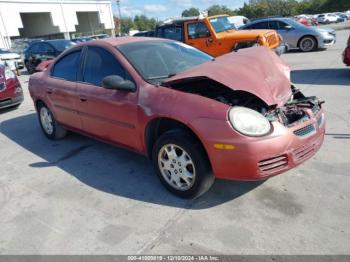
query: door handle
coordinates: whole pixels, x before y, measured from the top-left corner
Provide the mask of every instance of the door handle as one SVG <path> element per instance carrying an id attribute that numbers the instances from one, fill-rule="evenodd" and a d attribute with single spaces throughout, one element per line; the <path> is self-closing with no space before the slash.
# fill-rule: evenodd
<path id="1" fill-rule="evenodd" d="M 53 92 L 53 90 L 51 89 L 47 89 L 47 94 L 52 94 Z"/>
<path id="2" fill-rule="evenodd" d="M 206 41 L 206 46 L 209 46 L 212 42 L 213 44 L 213 39 L 212 38 L 208 38 Z"/>
<path id="3" fill-rule="evenodd" d="M 87 100 L 88 99 L 84 96 L 81 96 L 79 97 L 81 102 L 86 102 Z"/>

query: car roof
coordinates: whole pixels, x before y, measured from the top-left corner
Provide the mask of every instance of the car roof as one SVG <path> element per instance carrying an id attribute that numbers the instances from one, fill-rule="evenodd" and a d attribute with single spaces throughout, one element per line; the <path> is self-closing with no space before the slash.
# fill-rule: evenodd
<path id="1" fill-rule="evenodd" d="M 120 46 L 124 44 L 135 43 L 140 42 L 157 41 L 161 41 L 168 42 L 172 40 L 159 38 L 149 37 L 135 37 L 127 36 L 125 37 L 115 37 L 103 39 L 100 39 L 88 42 L 80 43 L 79 42 L 78 46 L 81 45 L 81 46 L 86 45 L 91 45 L 108 44 L 112 46 Z"/>
<path id="2" fill-rule="evenodd" d="M 260 18 L 252 20 L 251 19 L 251 23 L 261 22 L 268 21 L 277 21 L 291 19 L 287 17 L 267 17 L 265 18 Z"/>
<path id="3" fill-rule="evenodd" d="M 205 19 L 211 19 L 221 17 L 228 17 L 230 16 L 226 14 L 222 14 L 220 15 L 206 16 L 202 17 L 200 16 L 182 17 L 171 19 L 168 20 L 164 22 L 159 26 L 157 27 L 165 27 L 169 25 L 175 24 L 179 24 L 190 21 L 201 21 Z"/>

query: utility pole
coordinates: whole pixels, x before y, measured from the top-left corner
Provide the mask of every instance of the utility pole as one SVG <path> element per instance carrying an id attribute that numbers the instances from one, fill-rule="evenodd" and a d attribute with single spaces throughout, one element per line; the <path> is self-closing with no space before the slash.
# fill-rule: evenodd
<path id="1" fill-rule="evenodd" d="M 121 36 L 121 22 L 122 24 L 121 15 L 120 4 L 120 0 L 116 0 L 118 10 L 119 20 L 118 26 L 119 36 Z"/>

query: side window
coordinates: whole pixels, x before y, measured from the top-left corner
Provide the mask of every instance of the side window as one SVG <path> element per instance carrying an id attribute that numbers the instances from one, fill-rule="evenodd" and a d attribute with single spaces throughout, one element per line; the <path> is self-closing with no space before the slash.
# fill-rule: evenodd
<path id="1" fill-rule="evenodd" d="M 84 82 L 94 85 L 98 86 L 102 86 L 102 81 L 104 77 L 111 75 L 117 75 L 125 79 L 127 74 L 115 57 L 111 53 L 104 49 L 99 47 L 95 47 L 91 46 L 93 47 L 88 47 L 88 50 L 86 54 L 84 70 L 83 71 L 83 78 Z"/>
<path id="2" fill-rule="evenodd" d="M 182 28 L 178 26 L 174 26 L 170 27 L 167 27 L 163 29 L 164 38 L 180 41 L 184 40 L 183 39 L 183 37 Z"/>
<path id="3" fill-rule="evenodd" d="M 189 39 L 201 38 L 205 38 L 210 37 L 210 33 L 205 23 L 203 22 L 198 22 L 194 23 L 191 23 L 187 25 L 188 29 L 188 35 Z"/>
<path id="4" fill-rule="evenodd" d="M 63 79 L 69 81 L 76 81 L 77 77 L 77 73 L 79 68 L 79 63 L 81 52 L 81 50 L 77 50 L 79 51 L 74 51 L 68 54 L 59 60 L 54 66 L 51 76 Z"/>
<path id="5" fill-rule="evenodd" d="M 280 29 L 279 28 L 279 26 L 278 21 L 269 21 L 269 29 L 276 30 Z"/>
<path id="6" fill-rule="evenodd" d="M 251 26 L 253 27 L 250 28 L 255 29 L 268 29 L 268 22 L 259 22 L 261 23 L 257 23 Z"/>
<path id="7" fill-rule="evenodd" d="M 284 22 L 279 21 L 278 24 L 279 22 L 279 29 L 284 30 L 288 27 L 290 26 Z"/>

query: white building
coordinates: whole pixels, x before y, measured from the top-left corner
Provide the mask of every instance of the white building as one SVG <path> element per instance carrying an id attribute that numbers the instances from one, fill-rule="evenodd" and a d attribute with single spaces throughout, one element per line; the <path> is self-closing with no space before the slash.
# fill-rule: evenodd
<path id="1" fill-rule="evenodd" d="M 75 36 L 96 34 L 101 33 L 105 33 L 114 34 L 114 23 L 111 2 L 113 0 L 0 0 L 0 48 L 11 48 L 11 40 L 18 38 L 64 38 L 68 39 Z"/>

